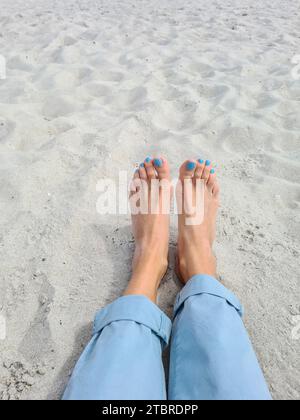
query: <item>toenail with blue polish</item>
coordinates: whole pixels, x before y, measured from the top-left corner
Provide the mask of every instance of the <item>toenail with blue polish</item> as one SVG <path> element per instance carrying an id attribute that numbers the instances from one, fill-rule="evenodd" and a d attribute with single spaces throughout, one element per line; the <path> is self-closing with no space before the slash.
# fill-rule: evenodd
<path id="1" fill-rule="evenodd" d="M 152 157 L 147 157 L 145 160 L 146 163 L 150 163 L 152 159 L 150 158 Z"/>
<path id="2" fill-rule="evenodd" d="M 211 162 L 210 160 L 206 160 L 205 165 L 206 166 L 210 166 Z"/>
<path id="3" fill-rule="evenodd" d="M 145 167 L 144 163 L 141 163 L 140 166 L 140 168 L 144 168 Z"/>
<path id="4" fill-rule="evenodd" d="M 196 164 L 193 162 L 188 162 L 186 165 L 186 169 L 188 170 L 192 170 L 195 169 Z"/>
<path id="5" fill-rule="evenodd" d="M 161 167 L 162 165 L 162 160 L 160 159 L 154 159 L 154 165 L 158 167 Z"/>
<path id="6" fill-rule="evenodd" d="M 201 164 L 205 163 L 204 162 L 204 160 L 202 159 L 198 159 L 198 162 Z"/>
<path id="7" fill-rule="evenodd" d="M 215 173 L 215 169 L 211 169 L 210 173 L 213 174 Z"/>

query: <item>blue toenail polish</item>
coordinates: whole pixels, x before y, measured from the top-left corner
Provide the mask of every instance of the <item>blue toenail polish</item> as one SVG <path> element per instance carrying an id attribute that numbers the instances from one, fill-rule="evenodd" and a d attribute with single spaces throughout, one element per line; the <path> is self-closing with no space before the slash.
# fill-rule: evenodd
<path id="1" fill-rule="evenodd" d="M 144 163 L 141 163 L 140 166 L 140 168 L 144 168 L 145 167 Z"/>
<path id="2" fill-rule="evenodd" d="M 187 162 L 186 167 L 186 169 L 190 171 L 194 169 L 195 169 L 196 165 L 195 162 Z"/>
<path id="3" fill-rule="evenodd" d="M 154 165 L 158 167 L 161 167 L 162 165 L 162 160 L 160 159 L 154 159 Z"/>
<path id="4" fill-rule="evenodd" d="M 210 160 L 206 160 L 205 165 L 206 166 L 210 166 L 211 162 Z"/>
<path id="5" fill-rule="evenodd" d="M 150 163 L 152 159 L 150 158 L 152 157 L 147 157 L 145 160 L 146 163 Z"/>
<path id="6" fill-rule="evenodd" d="M 210 173 L 213 174 L 215 173 L 215 169 L 211 169 Z"/>
<path id="7" fill-rule="evenodd" d="M 204 161 L 203 159 L 199 159 L 198 161 L 201 165 L 202 163 L 203 165 Z"/>

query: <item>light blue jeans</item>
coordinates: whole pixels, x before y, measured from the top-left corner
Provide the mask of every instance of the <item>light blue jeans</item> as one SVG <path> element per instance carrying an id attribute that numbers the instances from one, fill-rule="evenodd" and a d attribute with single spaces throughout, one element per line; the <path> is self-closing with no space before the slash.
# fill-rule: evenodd
<path id="1" fill-rule="evenodd" d="M 197 275 L 190 280 L 176 298 L 173 327 L 170 319 L 153 303 L 145 297 L 135 295 L 121 297 L 98 313 L 95 320 L 93 337 L 77 363 L 63 398 L 67 400 L 167 400 L 165 376 L 162 361 L 162 350 L 168 344 L 172 329 L 168 399 L 173 400 L 269 400 L 271 397 L 262 372 L 242 321 L 242 308 L 237 298 L 214 278 L 206 275 Z"/>

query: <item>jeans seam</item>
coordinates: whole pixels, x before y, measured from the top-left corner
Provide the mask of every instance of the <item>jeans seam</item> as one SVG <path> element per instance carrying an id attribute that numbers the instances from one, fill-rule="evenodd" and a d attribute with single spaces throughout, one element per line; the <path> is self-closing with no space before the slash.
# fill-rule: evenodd
<path id="1" fill-rule="evenodd" d="M 179 350 L 180 346 L 178 336 L 180 334 L 175 333 L 174 335 L 175 328 L 175 326 L 177 330 L 177 317 L 176 315 L 173 325 L 174 327 L 172 331 L 172 343 L 171 343 L 173 351 L 172 350 L 173 354 L 174 363 L 172 363 L 173 367 L 173 372 L 174 372 L 173 376 L 172 385 L 172 394 L 174 394 L 174 398 L 172 399 L 175 399 L 177 394 L 176 392 L 177 386 L 177 380 L 178 374 L 177 376 L 178 366 L 178 362 L 177 364 Z M 171 381 L 169 381 L 169 388 L 171 384 Z M 169 392 L 168 394 L 168 400 L 169 398 Z"/>

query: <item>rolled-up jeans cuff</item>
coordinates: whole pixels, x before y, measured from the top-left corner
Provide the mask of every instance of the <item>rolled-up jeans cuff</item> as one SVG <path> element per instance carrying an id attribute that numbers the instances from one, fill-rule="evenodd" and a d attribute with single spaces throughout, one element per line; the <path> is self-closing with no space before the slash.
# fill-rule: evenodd
<path id="1" fill-rule="evenodd" d="M 233 306 L 237 311 L 242 318 L 243 314 L 243 308 L 236 296 L 212 276 L 199 274 L 194 276 L 187 282 L 185 286 L 177 296 L 174 309 L 175 317 L 181 307 L 184 303 L 189 297 L 201 294 L 207 294 L 215 296 L 219 298 L 225 299 L 229 305 Z"/>
<path id="2" fill-rule="evenodd" d="M 132 321 L 150 328 L 162 341 L 164 346 L 168 345 L 171 332 L 172 324 L 170 319 L 151 301 L 147 297 L 140 295 L 129 295 L 121 297 L 97 313 L 94 323 L 93 334 L 97 334 L 108 325 L 114 322 L 123 320 Z"/>

